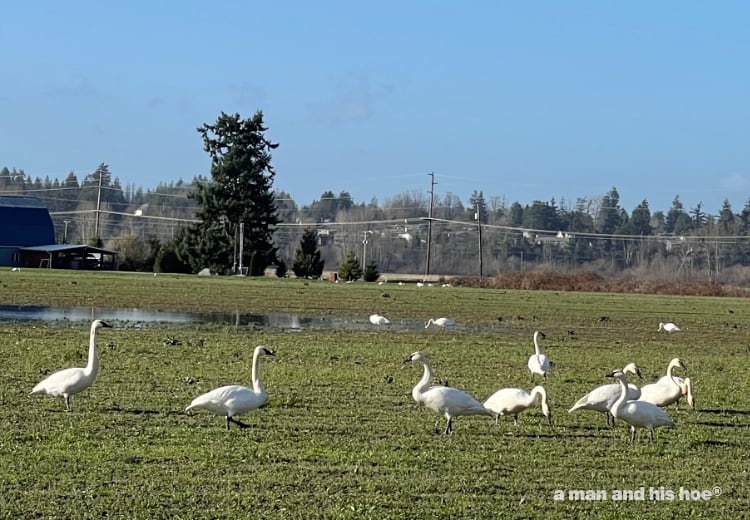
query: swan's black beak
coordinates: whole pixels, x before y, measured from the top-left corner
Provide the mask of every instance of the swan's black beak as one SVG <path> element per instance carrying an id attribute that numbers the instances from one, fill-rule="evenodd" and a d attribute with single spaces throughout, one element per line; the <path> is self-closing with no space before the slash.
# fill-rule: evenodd
<path id="1" fill-rule="evenodd" d="M 544 339 L 546 338 L 546 334 L 540 331 L 540 337 Z"/>
<path id="2" fill-rule="evenodd" d="M 107 322 L 101 321 L 101 326 L 105 328 L 114 328 Z"/>
<path id="3" fill-rule="evenodd" d="M 642 379 L 642 375 L 640 369 L 638 368 L 636 368 L 636 375 L 640 378 L 638 379 Z"/>
<path id="4" fill-rule="evenodd" d="M 614 371 L 609 373 L 604 377 L 613 378 L 615 377 L 615 372 Z"/>
<path id="5" fill-rule="evenodd" d="M 265 348 L 263 350 L 265 355 L 273 356 L 277 356 L 276 355 L 275 351 Z"/>
<path id="6" fill-rule="evenodd" d="M 412 361 L 411 356 L 408 357 L 403 360 L 404 365 L 406 363 L 408 363 Z"/>

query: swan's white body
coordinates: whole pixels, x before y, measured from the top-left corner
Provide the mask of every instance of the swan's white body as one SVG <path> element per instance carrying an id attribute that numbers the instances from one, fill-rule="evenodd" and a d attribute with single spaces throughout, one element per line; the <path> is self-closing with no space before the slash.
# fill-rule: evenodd
<path id="1" fill-rule="evenodd" d="M 378 325 L 378 326 L 383 325 L 390 324 L 390 320 L 383 316 L 378 314 L 373 314 L 369 316 L 369 320 L 371 324 Z"/>
<path id="2" fill-rule="evenodd" d="M 609 410 L 615 418 L 622 420 L 630 425 L 631 433 L 631 442 L 635 441 L 637 428 L 644 428 L 648 430 L 652 442 L 654 439 L 654 428 L 661 426 L 672 427 L 674 423 L 667 413 L 655 405 L 646 401 L 636 400 L 627 400 L 627 381 L 624 372 L 617 370 L 606 377 L 614 377 L 619 380 L 621 389 L 621 395 Z"/>
<path id="3" fill-rule="evenodd" d="M 546 375 L 550 367 L 550 362 L 547 356 L 540 349 L 538 341 L 539 337 L 545 337 L 545 335 L 539 331 L 535 331 L 533 339 L 534 339 L 535 353 L 528 358 L 528 367 L 531 373 L 531 379 L 533 383 L 534 375 L 539 375 L 546 379 Z"/>
<path id="4" fill-rule="evenodd" d="M 659 331 L 663 330 L 669 333 L 681 331 L 681 330 L 676 324 L 669 322 L 665 323 L 661 322 L 663 323 L 659 323 Z"/>
<path id="5" fill-rule="evenodd" d="M 186 409 L 188 411 L 195 408 L 204 409 L 216 415 L 224 416 L 226 420 L 226 428 L 229 429 L 230 421 L 243 428 L 249 426 L 234 417 L 259 408 L 267 403 L 267 393 L 261 382 L 259 375 L 259 358 L 264 355 L 275 356 L 274 352 L 258 345 L 254 350 L 252 366 L 252 389 L 239 385 L 229 385 L 218 388 L 196 397 Z"/>
<path id="6" fill-rule="evenodd" d="M 415 401 L 429 409 L 444 416 L 447 421 L 446 428 L 443 433 L 447 435 L 452 433 L 452 422 L 454 417 L 476 415 L 494 415 L 485 408 L 480 402 L 467 393 L 456 388 L 444 386 L 431 386 L 432 376 L 432 370 L 428 358 L 420 352 L 414 352 L 404 362 L 420 362 L 424 367 L 423 376 L 412 390 L 412 396 Z"/>
<path id="7" fill-rule="evenodd" d="M 574 404 L 568 412 L 571 413 L 578 410 L 593 410 L 606 414 L 607 425 L 610 426 L 610 409 L 615 402 L 620 397 L 621 389 L 619 383 L 613 383 L 599 386 L 585 395 Z M 641 391 L 638 387 L 632 384 L 628 384 L 627 400 L 631 400 L 640 399 Z M 642 378 L 640 370 L 634 363 L 630 363 L 621 370 L 626 374 L 632 374 Z"/>
<path id="8" fill-rule="evenodd" d="M 678 358 L 673 358 L 668 365 L 666 375 L 655 382 L 642 387 L 640 400 L 652 403 L 660 407 L 664 407 L 678 402 L 683 395 L 687 395 L 688 401 L 691 407 L 695 409 L 695 403 L 692 388 L 692 383 L 690 378 L 682 379 L 673 375 L 673 370 L 678 367 L 687 370 L 683 362 Z"/>
<path id="9" fill-rule="evenodd" d="M 551 421 L 551 413 L 549 401 L 546 391 L 542 386 L 537 386 L 532 389 L 530 393 L 520 388 L 504 388 L 497 391 L 483 403 L 484 407 L 494 414 L 497 423 L 500 416 L 514 415 L 514 424 L 518 425 L 518 415 L 522 412 L 534 406 L 537 402 L 541 402 L 541 409 L 549 424 Z"/>
<path id="10" fill-rule="evenodd" d="M 425 329 L 429 328 L 430 325 L 433 324 L 442 329 L 444 329 L 447 327 L 451 327 L 455 325 L 455 321 L 449 318 L 441 317 L 442 318 L 432 319 L 432 318 L 428 320 L 425 326 Z"/>
<path id="11" fill-rule="evenodd" d="M 65 401 L 66 409 L 70 411 L 70 397 L 86 389 L 92 385 L 98 373 L 99 365 L 97 355 L 97 330 L 102 327 L 109 328 L 109 324 L 101 320 L 94 320 L 91 325 L 87 364 L 85 368 L 67 368 L 55 372 L 34 386 L 30 394 L 46 394 L 54 396 L 62 396 Z"/>

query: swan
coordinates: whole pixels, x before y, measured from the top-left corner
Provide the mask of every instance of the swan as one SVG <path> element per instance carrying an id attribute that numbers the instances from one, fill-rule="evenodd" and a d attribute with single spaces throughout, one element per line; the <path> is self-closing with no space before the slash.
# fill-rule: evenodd
<path id="1" fill-rule="evenodd" d="M 654 428 L 661 426 L 669 427 L 674 426 L 674 422 L 669 415 L 656 405 L 642 400 L 627 400 L 627 392 L 628 388 L 627 383 L 626 376 L 622 371 L 618 370 L 607 375 L 607 377 L 613 377 L 619 380 L 621 391 L 620 396 L 615 403 L 611 406 L 610 411 L 614 418 L 622 420 L 630 425 L 631 433 L 631 442 L 635 441 L 637 428 L 644 428 L 648 429 L 652 443 L 654 439 Z"/>
<path id="2" fill-rule="evenodd" d="M 609 410 L 614 403 L 619 398 L 621 390 L 619 383 L 613 383 L 599 386 L 585 395 L 574 404 L 567 413 L 571 413 L 578 410 L 594 410 L 604 413 L 607 421 L 607 426 L 609 426 L 611 417 Z M 621 370 L 626 374 L 636 375 L 642 379 L 642 375 L 640 369 L 634 363 L 630 363 Z M 633 400 L 638 399 L 641 394 L 640 389 L 632 384 L 628 384 L 627 400 Z M 614 425 L 614 420 L 611 424 Z"/>
<path id="3" fill-rule="evenodd" d="M 383 316 L 378 314 L 373 314 L 369 316 L 369 320 L 372 324 L 380 326 L 381 325 L 390 324 L 390 320 Z"/>
<path id="4" fill-rule="evenodd" d="M 186 411 L 196 408 L 201 408 L 226 418 L 226 429 L 230 429 L 230 422 L 234 423 L 241 428 L 246 428 L 250 426 L 238 420 L 235 416 L 260 408 L 267 402 L 267 393 L 261 382 L 258 371 L 259 365 L 259 357 L 264 356 L 276 356 L 274 352 L 262 346 L 254 348 L 252 367 L 252 389 L 238 385 L 231 385 L 220 387 L 196 397 L 185 410 Z"/>
<path id="5" fill-rule="evenodd" d="M 469 394 L 456 388 L 445 386 L 431 386 L 432 376 L 432 370 L 428 359 L 422 352 L 415 352 L 403 361 L 406 362 L 420 362 L 424 367 L 423 376 L 412 390 L 412 397 L 416 402 L 437 413 L 444 415 L 447 420 L 446 427 L 443 434 L 448 435 L 452 434 L 452 423 L 454 417 L 476 415 L 494 415 L 491 411 L 487 410 L 482 404 Z"/>
<path id="6" fill-rule="evenodd" d="M 425 329 L 429 328 L 432 323 L 443 330 L 447 327 L 455 326 L 455 321 L 449 318 L 441 317 L 442 318 L 432 319 L 432 318 L 428 320 L 425 326 Z"/>
<path id="7" fill-rule="evenodd" d="M 667 406 L 678 402 L 683 395 L 683 390 L 687 393 L 687 388 L 683 389 L 685 382 L 684 380 L 677 381 L 677 378 L 672 374 L 675 368 L 687 369 L 682 360 L 678 358 L 673 358 L 668 365 L 666 375 L 655 382 L 645 385 L 641 389 L 641 395 L 640 400 L 649 402 L 661 407 Z M 694 407 L 694 399 L 692 393 L 692 382 L 690 382 L 688 401 L 693 403 L 690 405 Z"/>
<path id="8" fill-rule="evenodd" d="M 694 412 L 696 409 L 696 405 L 692 383 L 691 378 L 688 377 L 683 379 L 683 378 L 676 376 L 672 377 L 676 383 L 681 387 L 682 395 L 686 397 L 689 405 Z M 679 397 L 675 404 L 676 408 L 679 404 Z"/>
<path id="9" fill-rule="evenodd" d="M 535 331 L 534 336 L 535 354 L 530 356 L 528 360 L 528 367 L 531 372 L 531 381 L 533 382 L 535 374 L 540 375 L 546 380 L 546 375 L 550 367 L 550 362 L 546 355 L 541 352 L 538 341 L 539 337 L 544 338 L 547 336 L 540 331 Z"/>
<path id="10" fill-rule="evenodd" d="M 514 415 L 514 423 L 517 427 L 518 421 L 518 415 L 522 412 L 533 406 L 539 401 L 541 402 L 541 409 L 549 424 L 551 424 L 551 413 L 549 401 L 546 391 L 542 386 L 535 386 L 530 393 L 520 388 L 504 388 L 497 391 L 483 403 L 484 407 L 489 410 L 495 415 L 496 424 L 500 416 L 510 415 Z"/>
<path id="11" fill-rule="evenodd" d="M 676 324 L 669 322 L 666 323 L 660 322 L 658 331 L 662 331 L 663 330 L 669 333 L 682 331 L 681 330 Z"/>
<path id="12" fill-rule="evenodd" d="M 32 388 L 31 394 L 46 394 L 54 396 L 62 396 L 65 401 L 66 410 L 70 411 L 70 397 L 84 390 L 93 384 L 98 372 L 99 366 L 97 355 L 97 331 L 101 328 L 112 328 L 107 322 L 100 320 L 95 320 L 91 323 L 87 366 L 83 368 L 68 368 L 57 371 L 47 377 Z"/>

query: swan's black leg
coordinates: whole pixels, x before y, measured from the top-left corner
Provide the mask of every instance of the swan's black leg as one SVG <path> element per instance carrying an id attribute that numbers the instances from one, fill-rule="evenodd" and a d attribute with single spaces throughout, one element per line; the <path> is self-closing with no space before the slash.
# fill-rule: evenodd
<path id="1" fill-rule="evenodd" d="M 636 428 L 633 426 L 631 426 L 631 442 L 634 442 L 636 438 Z"/>
<path id="2" fill-rule="evenodd" d="M 446 428 L 444 432 L 444 435 L 450 435 L 452 432 L 452 418 L 449 418 L 447 422 Z"/>
<path id="3" fill-rule="evenodd" d="M 651 442 L 654 442 L 654 432 L 652 427 L 650 430 L 649 428 L 649 433 Z"/>
<path id="4" fill-rule="evenodd" d="M 514 426 L 518 426 L 518 415 L 515 415 L 514 418 Z"/>
<path id="5" fill-rule="evenodd" d="M 248 428 L 251 426 L 238 420 L 233 417 L 227 417 L 228 421 L 229 421 L 235 424 L 239 427 L 245 429 L 243 428 Z"/>
<path id="6" fill-rule="evenodd" d="M 225 423 L 226 427 L 226 430 L 229 430 L 230 428 L 230 418 L 231 417 L 227 416 L 224 418 L 226 419 Z"/>
<path id="7" fill-rule="evenodd" d="M 69 395 L 65 395 L 64 398 L 65 400 L 66 410 L 69 411 L 71 410 L 70 405 L 70 397 Z"/>

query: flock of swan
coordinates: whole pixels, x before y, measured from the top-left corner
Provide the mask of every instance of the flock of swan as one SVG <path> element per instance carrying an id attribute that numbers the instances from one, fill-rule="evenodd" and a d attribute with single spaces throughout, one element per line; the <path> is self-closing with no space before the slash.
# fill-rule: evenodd
<path id="1" fill-rule="evenodd" d="M 690 378 L 679 378 L 672 373 L 675 368 L 688 370 L 682 360 L 675 358 L 669 362 L 666 375 L 655 382 L 639 388 L 627 382 L 627 373 L 642 378 L 640 368 L 631 362 L 622 369 L 611 372 L 606 377 L 617 379 L 617 383 L 599 386 L 581 398 L 570 408 L 569 414 L 579 410 L 593 410 L 605 413 L 608 426 L 613 425 L 616 418 L 630 425 L 631 442 L 636 440 L 637 429 L 646 429 L 649 433 L 650 441 L 654 441 L 654 429 L 658 427 L 672 427 L 675 423 L 662 408 L 677 403 L 685 395 L 690 406 L 695 411 L 695 399 Z M 519 414 L 539 403 L 543 414 L 551 425 L 552 415 L 548 396 L 544 386 L 535 386 L 530 393 L 520 388 L 501 388 L 482 403 L 468 393 L 453 387 L 432 385 L 432 369 L 428 358 L 421 352 L 414 352 L 404 362 L 420 362 L 424 368 L 423 376 L 411 391 L 415 402 L 445 417 L 447 422 L 443 434 L 452 434 L 453 419 L 460 416 L 485 415 L 494 416 L 496 423 L 500 416 L 513 416 L 517 426 Z M 528 366 L 532 379 L 538 374 L 545 380 L 552 363 L 539 347 L 539 339 L 546 336 L 537 330 L 534 334 L 535 353 L 529 357 Z"/>
<path id="2" fill-rule="evenodd" d="M 682 360 L 675 358 L 668 365 L 666 375 L 655 382 L 639 388 L 627 382 L 627 374 L 642 377 L 639 369 L 633 362 L 607 375 L 618 380 L 618 383 L 599 386 L 581 398 L 570 408 L 569 413 L 579 410 L 594 410 L 606 414 L 607 425 L 613 424 L 616 418 L 630 425 L 631 441 L 635 441 L 637 428 L 647 429 L 653 442 L 655 427 L 674 426 L 674 422 L 662 408 L 678 402 L 685 395 L 691 408 L 696 410 L 691 378 L 679 378 L 672 373 L 675 368 L 687 370 Z M 433 374 L 429 359 L 421 352 L 415 352 L 403 361 L 423 364 L 423 376 L 413 388 L 412 395 L 415 402 L 445 417 L 447 423 L 443 434 L 452 434 L 453 418 L 461 416 L 484 415 L 494 417 L 496 424 L 501 416 L 513 416 L 516 425 L 520 413 L 540 403 L 543 414 L 551 425 L 552 415 L 548 396 L 544 386 L 535 386 L 530 393 L 520 388 L 500 388 L 482 403 L 465 391 L 453 387 L 432 384 Z M 268 397 L 259 375 L 260 357 L 276 355 L 263 345 L 254 349 L 252 364 L 252 388 L 239 385 L 223 386 L 197 396 L 184 410 L 202 409 L 225 418 L 227 430 L 231 422 L 241 428 L 249 427 L 236 417 L 261 407 L 267 402 Z M 66 368 L 53 373 L 34 386 L 30 395 L 43 394 L 64 398 L 66 410 L 71 410 L 70 399 L 92 385 L 98 373 L 97 336 L 98 329 L 111 327 L 107 322 L 97 319 L 91 323 L 87 364 L 85 368 Z M 532 380 L 536 374 L 545 379 L 552 363 L 540 348 L 539 339 L 546 336 L 537 330 L 533 335 L 535 351 L 529 358 L 528 365 Z M 452 320 L 442 318 L 428 321 L 425 328 L 433 324 L 443 327 L 453 324 Z M 390 323 L 384 316 L 374 315 L 369 318 L 373 324 L 380 325 Z"/>

